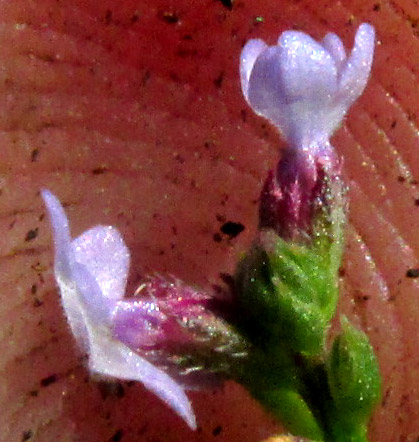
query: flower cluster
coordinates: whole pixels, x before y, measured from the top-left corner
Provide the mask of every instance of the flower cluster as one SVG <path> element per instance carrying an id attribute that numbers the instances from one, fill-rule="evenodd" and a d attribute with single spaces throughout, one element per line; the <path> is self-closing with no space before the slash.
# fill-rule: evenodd
<path id="1" fill-rule="evenodd" d="M 269 173 L 261 194 L 259 233 L 252 247 L 239 263 L 230 284 L 231 296 L 220 303 L 228 309 L 220 309 L 212 295 L 188 285 L 173 277 L 152 274 L 144 278 L 132 297 L 124 297 L 131 256 L 119 232 L 111 226 L 95 226 L 72 240 L 67 217 L 58 199 L 46 189 L 42 193 L 54 231 L 55 257 L 55 274 L 68 323 L 79 346 L 88 353 L 89 368 L 95 374 L 108 378 L 138 380 L 176 411 L 192 429 L 196 428 L 195 416 L 185 390 L 229 378 L 241 383 L 267 408 L 283 421 L 293 433 L 312 439 L 339 442 L 366 440 L 366 423 L 379 394 L 379 375 L 373 351 L 366 336 L 342 319 L 342 333 L 336 338 L 331 351 L 325 347 L 327 332 L 336 307 L 338 292 L 338 269 L 342 255 L 345 218 L 345 195 L 339 160 L 329 139 L 344 117 L 349 107 L 361 95 L 369 76 L 374 50 L 374 28 L 363 23 L 357 31 L 353 50 L 347 55 L 340 39 L 334 34 L 328 34 L 319 43 L 303 32 L 287 31 L 280 36 L 277 45 L 269 47 L 262 40 L 250 40 L 241 53 L 240 74 L 244 97 L 255 112 L 275 125 L 289 144 L 275 170 Z"/>

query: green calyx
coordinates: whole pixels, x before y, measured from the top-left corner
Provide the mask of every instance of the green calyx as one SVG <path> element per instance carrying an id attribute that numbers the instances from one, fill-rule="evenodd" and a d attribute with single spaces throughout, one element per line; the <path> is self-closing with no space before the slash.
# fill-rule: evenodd
<path id="1" fill-rule="evenodd" d="M 236 289 L 239 294 L 240 315 L 241 321 L 238 325 L 254 344 L 264 343 L 271 346 L 275 343 L 286 346 L 297 352 L 312 354 L 319 354 L 323 346 L 328 322 L 335 307 L 337 295 L 336 280 L 329 278 L 322 267 L 322 262 L 309 250 L 305 250 L 300 246 L 294 247 L 277 237 L 272 252 L 267 252 L 260 244 L 256 244 L 251 251 L 240 263 L 236 277 Z M 317 278 L 308 277 L 313 271 Z"/>
<path id="2" fill-rule="evenodd" d="M 257 345 L 258 341 L 285 346 L 298 353 L 314 356 L 322 353 L 329 323 L 335 312 L 338 295 L 338 269 L 340 265 L 343 247 L 343 231 L 345 223 L 345 188 L 340 178 L 327 177 L 324 181 L 324 187 L 319 197 L 313 203 L 313 218 L 311 236 L 304 241 L 296 242 L 285 240 L 271 230 L 261 231 L 258 240 L 239 264 L 235 277 L 236 290 L 241 319 L 238 327 Z"/>

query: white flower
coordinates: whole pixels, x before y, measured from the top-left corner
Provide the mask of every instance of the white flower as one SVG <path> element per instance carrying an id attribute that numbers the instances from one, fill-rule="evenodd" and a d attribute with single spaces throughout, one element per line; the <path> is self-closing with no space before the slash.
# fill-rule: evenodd
<path id="1" fill-rule="evenodd" d="M 54 267 L 56 280 L 60 289 L 62 302 L 67 319 L 77 343 L 88 353 L 90 371 L 105 377 L 140 381 L 180 415 L 192 429 L 196 428 L 195 417 L 189 400 L 183 388 L 168 375 L 134 352 L 127 346 L 112 335 L 112 312 L 124 296 L 130 258 L 129 252 L 120 234 L 115 228 L 108 226 L 96 226 L 71 241 L 68 220 L 62 206 L 56 197 L 47 190 L 43 190 L 42 195 L 49 213 L 54 233 L 55 255 L 55 263 Z"/>
<path id="2" fill-rule="evenodd" d="M 370 73 L 374 49 L 374 27 L 365 23 L 360 25 L 356 34 L 354 47 L 351 53 L 347 56 L 341 40 L 336 34 L 328 33 L 321 42 L 317 42 L 305 33 L 296 31 L 286 31 L 279 37 L 277 45 L 269 46 L 259 39 L 250 40 L 245 46 L 241 54 L 240 70 L 242 90 L 247 102 L 257 114 L 270 120 L 282 133 L 285 138 L 291 145 L 307 148 L 315 144 L 321 149 L 341 122 L 348 109 L 364 90 Z"/>

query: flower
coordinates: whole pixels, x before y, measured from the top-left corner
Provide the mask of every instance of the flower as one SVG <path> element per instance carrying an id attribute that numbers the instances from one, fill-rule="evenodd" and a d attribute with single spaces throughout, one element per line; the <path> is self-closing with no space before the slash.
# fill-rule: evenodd
<path id="1" fill-rule="evenodd" d="M 346 188 L 342 178 L 340 161 L 329 141 L 330 136 L 340 123 L 349 107 L 363 91 L 370 73 L 374 46 L 374 30 L 369 24 L 362 24 L 357 31 L 353 51 L 347 57 L 341 40 L 334 34 L 327 34 L 320 44 L 302 32 L 288 31 L 281 35 L 276 46 L 269 47 L 261 40 L 250 40 L 242 51 L 240 67 L 242 89 L 246 100 L 257 114 L 266 118 L 281 131 L 288 144 L 275 170 L 269 172 L 261 193 L 259 215 L 259 231 L 252 246 L 238 264 L 233 284 L 237 306 L 237 326 L 254 346 L 239 378 L 254 397 L 283 422 L 289 431 L 306 439 L 322 441 L 367 441 L 367 422 L 380 396 L 380 378 L 377 362 L 367 336 L 344 320 L 341 332 L 329 350 L 329 330 L 338 302 L 339 280 L 338 273 L 344 246 L 344 230 L 346 219 Z"/>
<path id="2" fill-rule="evenodd" d="M 276 170 L 269 173 L 261 194 L 260 217 L 260 228 L 273 228 L 283 239 L 304 240 L 311 236 L 314 218 L 319 207 L 328 205 L 327 194 L 332 186 L 340 193 L 344 188 L 341 178 L 341 165 L 329 139 L 344 117 L 348 109 L 364 90 L 371 70 L 374 47 L 374 28 L 368 24 L 361 24 L 357 31 L 353 51 L 347 56 L 341 40 L 336 34 L 328 33 L 320 43 L 304 33 L 297 31 L 286 31 L 279 37 L 277 46 L 269 46 L 260 39 L 250 40 L 243 49 L 240 62 L 240 70 L 242 90 L 245 98 L 256 114 L 265 117 L 278 128 L 289 144 L 282 157 Z"/>
<path id="3" fill-rule="evenodd" d="M 341 40 L 335 33 L 328 33 L 321 42 L 317 42 L 305 33 L 297 31 L 287 31 L 280 35 L 277 45 L 269 46 L 261 40 L 257 39 L 250 40 L 244 47 L 241 54 L 240 71 L 242 89 L 245 99 L 257 114 L 270 120 L 281 132 L 290 145 L 314 150 L 313 155 L 321 155 L 323 147 L 342 120 L 348 109 L 361 94 L 365 88 L 371 69 L 374 47 L 374 27 L 364 23 L 359 26 L 355 38 L 355 44 L 351 54 L 347 56 Z"/>
<path id="4" fill-rule="evenodd" d="M 56 280 L 60 290 L 64 311 L 73 334 L 79 346 L 88 353 L 88 362 L 90 370 L 94 373 L 104 377 L 141 381 L 145 387 L 153 392 L 184 419 L 191 429 L 196 429 L 195 417 L 189 400 L 183 388 L 166 373 L 149 362 L 116 337 L 113 330 L 114 311 L 123 300 L 129 267 L 130 255 L 119 232 L 111 226 L 96 226 L 85 232 L 75 239 L 71 239 L 68 220 L 59 200 L 48 190 L 43 190 L 42 195 L 50 217 L 54 233 L 55 255 L 54 271 Z"/>

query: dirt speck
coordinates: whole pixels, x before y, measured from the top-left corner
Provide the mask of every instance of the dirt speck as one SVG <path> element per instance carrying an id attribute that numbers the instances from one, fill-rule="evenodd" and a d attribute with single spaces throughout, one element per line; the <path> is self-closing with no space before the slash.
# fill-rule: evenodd
<path id="1" fill-rule="evenodd" d="M 135 12 L 131 17 L 130 20 L 131 24 L 137 23 L 139 21 L 140 17 L 140 16 L 139 12 Z"/>
<path id="2" fill-rule="evenodd" d="M 45 378 L 43 378 L 40 382 L 40 383 L 42 387 L 46 387 L 50 385 L 51 385 L 57 381 L 57 375 L 55 374 L 53 374 Z"/>
<path id="3" fill-rule="evenodd" d="M 222 427 L 223 426 L 219 425 L 215 427 L 212 432 L 213 436 L 218 436 L 222 431 Z"/>
<path id="4" fill-rule="evenodd" d="M 115 433 L 110 439 L 110 442 L 120 442 L 122 439 L 123 435 L 123 431 L 122 429 L 118 429 Z"/>
<path id="5" fill-rule="evenodd" d="M 176 24 L 178 23 L 180 19 L 178 15 L 174 12 L 168 11 L 160 11 L 158 14 L 159 18 L 163 20 L 165 22 L 169 24 Z"/>
<path id="6" fill-rule="evenodd" d="M 112 17 L 113 15 L 112 11 L 108 9 L 105 14 L 104 21 L 105 25 L 109 25 L 112 21 Z"/>
<path id="7" fill-rule="evenodd" d="M 100 166 L 92 170 L 92 174 L 95 175 L 100 175 L 105 173 L 109 170 L 107 166 Z"/>
<path id="8" fill-rule="evenodd" d="M 412 269 L 408 269 L 406 273 L 406 277 L 411 278 L 418 278 L 419 276 L 419 268 L 410 268 Z"/>
<path id="9" fill-rule="evenodd" d="M 104 400 L 111 397 L 117 398 L 119 399 L 124 397 L 125 395 L 125 390 L 123 385 L 119 382 L 98 382 L 97 385 L 102 398 Z"/>
<path id="10" fill-rule="evenodd" d="M 230 239 L 237 237 L 241 232 L 245 230 L 245 226 L 242 223 L 238 222 L 226 221 L 221 227 L 221 232 L 228 236 Z"/>
<path id="11" fill-rule="evenodd" d="M 233 7 L 234 0 L 219 0 L 224 7 L 230 11 L 234 8 Z"/>
<path id="12" fill-rule="evenodd" d="M 25 242 L 28 242 L 33 240 L 37 237 L 39 232 L 39 228 L 35 228 L 28 231 L 25 237 Z"/>
<path id="13" fill-rule="evenodd" d="M 215 233 L 213 236 L 214 243 L 215 242 L 220 242 L 222 241 L 222 237 L 219 233 Z"/>
<path id="14" fill-rule="evenodd" d="M 43 301 L 42 302 L 39 298 L 35 298 L 33 301 L 33 306 L 36 308 L 42 306 L 44 304 Z"/>
<path id="15" fill-rule="evenodd" d="M 34 149 L 31 153 L 31 162 L 36 162 L 38 158 L 39 154 L 39 150 L 38 149 Z"/>
<path id="16" fill-rule="evenodd" d="M 27 430 L 23 432 L 21 440 L 23 442 L 29 441 L 33 437 L 33 433 L 32 430 Z"/>
<path id="17" fill-rule="evenodd" d="M 221 88 L 223 83 L 224 77 L 224 73 L 222 70 L 217 77 L 218 78 L 215 78 L 213 82 L 216 88 Z"/>

